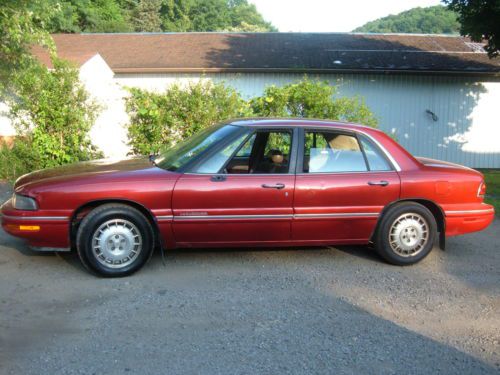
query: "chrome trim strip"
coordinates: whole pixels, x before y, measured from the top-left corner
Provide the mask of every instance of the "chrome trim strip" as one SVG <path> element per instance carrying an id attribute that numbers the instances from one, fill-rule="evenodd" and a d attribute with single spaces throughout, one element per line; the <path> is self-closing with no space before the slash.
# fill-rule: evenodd
<path id="1" fill-rule="evenodd" d="M 29 246 L 30 249 L 34 251 L 41 252 L 70 252 L 71 250 L 71 248 L 61 248 L 47 247 L 43 247 Z"/>
<path id="2" fill-rule="evenodd" d="M 173 216 L 171 215 L 168 215 L 164 216 L 156 216 L 156 219 L 159 220 L 169 220 L 173 219 Z"/>
<path id="3" fill-rule="evenodd" d="M 236 173 L 232 174 L 220 173 L 201 173 L 189 172 L 185 172 L 184 175 L 203 176 L 213 176 L 217 175 L 230 176 L 292 176 L 296 174 L 292 172 L 282 173 Z"/>
<path id="4" fill-rule="evenodd" d="M 205 216 L 195 215 L 191 216 L 185 215 L 180 216 L 180 215 L 173 216 L 173 219 L 177 221 L 200 220 L 220 220 L 243 219 L 285 219 L 318 218 L 352 217 L 378 217 L 380 213 L 353 212 L 355 213 L 341 213 L 307 214 L 281 214 L 259 215 L 203 215 Z"/>
<path id="5" fill-rule="evenodd" d="M 308 218 L 339 217 L 378 217 L 380 213 L 376 213 L 374 212 L 372 213 L 335 213 L 313 214 L 295 214 L 294 217 L 297 218 Z"/>
<path id="6" fill-rule="evenodd" d="M 215 220 L 238 219 L 272 219 L 289 218 L 293 218 L 293 214 L 276 214 L 272 215 L 218 215 L 190 216 L 186 215 L 180 216 L 174 216 L 174 220 L 181 220 L 179 221 L 188 220 Z"/>
<path id="7" fill-rule="evenodd" d="M 494 209 L 492 208 L 491 209 L 477 210 L 471 210 L 453 211 L 445 211 L 445 213 L 446 215 L 451 214 L 465 214 L 484 213 L 493 213 L 494 211 Z"/>
<path id="8" fill-rule="evenodd" d="M 13 220 L 32 221 L 40 220 L 47 221 L 68 221 L 70 217 L 58 216 L 18 216 L 2 215 L 2 217 Z"/>

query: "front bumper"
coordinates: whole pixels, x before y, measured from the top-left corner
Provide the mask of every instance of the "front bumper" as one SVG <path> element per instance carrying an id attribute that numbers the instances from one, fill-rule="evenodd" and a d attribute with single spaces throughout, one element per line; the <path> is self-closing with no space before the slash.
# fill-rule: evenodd
<path id="1" fill-rule="evenodd" d="M 69 234 L 70 230 L 70 217 L 65 215 L 59 216 L 60 212 L 56 217 L 53 212 L 35 211 L 24 211 L 13 209 L 10 199 L 0 209 L 2 228 L 11 235 L 24 239 L 33 248 L 50 248 L 63 250 L 67 250 L 70 246 Z"/>

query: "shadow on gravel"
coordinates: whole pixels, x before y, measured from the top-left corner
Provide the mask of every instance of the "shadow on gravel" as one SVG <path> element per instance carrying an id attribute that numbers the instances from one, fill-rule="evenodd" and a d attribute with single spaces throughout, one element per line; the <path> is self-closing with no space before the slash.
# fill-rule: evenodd
<path id="1" fill-rule="evenodd" d="M 344 245 L 346 246 L 339 246 L 331 247 L 346 254 L 354 256 L 360 258 L 372 261 L 379 263 L 384 261 L 377 253 L 375 249 L 371 246 L 350 246 Z"/>

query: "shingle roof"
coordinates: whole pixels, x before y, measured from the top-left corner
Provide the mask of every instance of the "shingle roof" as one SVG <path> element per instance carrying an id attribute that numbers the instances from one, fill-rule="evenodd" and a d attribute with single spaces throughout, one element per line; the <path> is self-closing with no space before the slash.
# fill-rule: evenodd
<path id="1" fill-rule="evenodd" d="M 302 72 L 380 72 L 469 73 L 495 75 L 500 74 L 500 58 L 490 60 L 478 45 L 463 37 L 434 35 L 331 33 L 141 33 L 137 34 L 53 34 L 60 56 L 82 65 L 83 56 L 99 53 L 115 73 L 176 72 L 244 72 L 248 71 L 277 72 L 285 71 Z M 36 49 L 36 54 L 48 64 L 48 55 Z"/>

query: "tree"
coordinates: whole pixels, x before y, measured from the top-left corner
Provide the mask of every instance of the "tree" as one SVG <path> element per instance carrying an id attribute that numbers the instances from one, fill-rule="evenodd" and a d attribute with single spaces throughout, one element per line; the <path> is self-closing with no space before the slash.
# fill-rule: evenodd
<path id="1" fill-rule="evenodd" d="M 49 34 L 45 29 L 46 24 L 50 18 L 57 10 L 53 9 L 47 5 L 46 1 L 38 0 L 31 1 L 25 0 L 4 0 L 0 10 L 0 98 L 6 95 L 11 88 L 12 77 L 37 62 L 32 56 L 30 51 L 33 45 L 41 45 L 53 51 L 54 45 L 52 39 Z"/>
<path id="2" fill-rule="evenodd" d="M 247 0 L 229 0 L 229 5 L 231 21 L 231 27 L 230 31 L 258 32 L 269 31 L 277 31 L 277 29 L 270 23 L 264 20 L 263 16 L 258 12 L 254 4 L 248 4 Z"/>
<path id="3" fill-rule="evenodd" d="M 136 8 L 137 4 L 114 0 L 46 0 L 53 7 L 59 8 L 61 12 L 56 12 L 51 18 L 47 26 L 50 32 L 66 32 L 70 33 L 81 32 L 124 32 L 133 31 L 133 28 L 129 20 L 130 16 L 130 7 Z"/>
<path id="4" fill-rule="evenodd" d="M 459 21 L 461 25 L 460 30 L 460 34 L 469 36 L 474 42 L 481 42 L 487 39 L 487 45 L 485 48 L 490 58 L 498 56 L 500 49 L 500 0 L 443 0 L 448 6 L 452 10 L 458 13 Z"/>
<path id="5" fill-rule="evenodd" d="M 424 8 L 418 7 L 402 12 L 396 15 L 392 15 L 369 22 L 362 26 L 355 29 L 354 32 L 392 33 L 413 33 L 436 34 L 458 34 L 460 25 L 457 20 L 457 15 L 454 11 L 450 10 L 443 6 L 438 5 Z"/>
<path id="6" fill-rule="evenodd" d="M 61 32 L 73 33 L 80 32 L 127 32 L 131 31 L 146 32 L 166 31 L 171 32 L 200 31 L 277 31 L 270 23 L 265 21 L 254 5 L 249 4 L 247 0 L 34 0 L 58 11 L 52 13 L 47 24 L 47 30 L 52 33 Z M 27 4 L 31 3 L 26 0 L 21 0 Z"/>
<path id="7" fill-rule="evenodd" d="M 213 31 L 222 30 L 231 25 L 231 15 L 226 0 L 206 0 L 193 3 L 190 10 L 190 16 L 192 23 L 193 31 Z"/>
<path id="8" fill-rule="evenodd" d="M 252 32 L 277 31 L 274 27 L 262 17 L 255 7 L 246 0 L 166 0 L 161 10 L 162 18 L 162 30 L 167 31 L 247 31 Z"/>
<path id="9" fill-rule="evenodd" d="M 133 25 L 135 31 L 144 32 L 157 32 L 161 31 L 161 25 L 162 21 L 160 17 L 160 11 L 162 3 L 161 0 L 140 0 L 140 1 L 135 9 L 133 9 L 132 14 L 131 21 Z"/>
<path id="10" fill-rule="evenodd" d="M 61 12 L 61 8 L 42 0 L 27 1 L 21 0 L 14 1 L 6 0 L 0 9 L 0 30 L 2 41 L 0 45 L 0 78 L 1 100 L 7 103 L 17 131 L 17 137 L 12 147 L 0 144 L 0 178 L 12 179 L 21 174 L 36 169 L 91 158 L 98 155 L 90 143 L 88 136 L 88 132 L 98 111 L 96 106 L 89 100 L 88 95 L 78 80 L 78 70 L 56 57 L 54 43 L 47 30 L 49 22 Z M 52 59 L 54 67 L 51 71 L 32 56 L 31 49 L 36 45 L 47 48 Z"/>
<path id="11" fill-rule="evenodd" d="M 312 80 L 306 77 L 303 80 L 280 87 L 272 86 L 266 88 L 263 95 L 252 99 L 250 103 L 252 110 L 256 116 L 269 117 L 295 117 L 329 119 L 361 123 L 365 125 L 376 127 L 378 121 L 361 98 L 353 98 L 337 97 L 337 93 L 336 88 L 328 83 L 317 80 Z"/>
<path id="12" fill-rule="evenodd" d="M 189 14 L 191 4 L 189 0 L 166 0 L 163 5 L 161 9 L 162 25 L 162 30 L 166 31 L 177 32 L 184 32 L 193 29 L 192 21 Z"/>
<path id="13" fill-rule="evenodd" d="M 32 151 L 40 162 L 39 168 L 51 167 L 83 160 L 88 160 L 100 155 L 92 144 L 88 134 L 99 111 L 99 107 L 93 102 L 79 80 L 78 70 L 69 63 L 56 57 L 52 57 L 53 69 L 49 70 L 41 64 L 34 64 L 20 74 L 14 77 L 15 97 L 8 101 L 11 113 L 19 138 L 16 142 L 28 143 Z"/>

